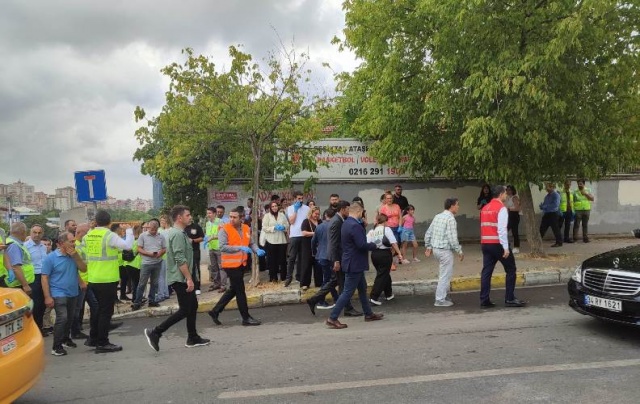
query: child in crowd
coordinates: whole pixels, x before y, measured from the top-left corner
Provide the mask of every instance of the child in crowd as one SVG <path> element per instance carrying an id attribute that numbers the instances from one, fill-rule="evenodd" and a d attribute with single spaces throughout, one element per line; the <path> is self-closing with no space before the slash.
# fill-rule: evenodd
<path id="1" fill-rule="evenodd" d="M 410 242 L 413 248 L 412 250 L 413 262 L 421 262 L 416 256 L 416 252 L 418 247 L 414 231 L 414 227 L 415 219 L 414 217 L 415 209 L 413 205 L 408 205 L 405 215 L 403 217 L 403 230 L 401 235 L 402 245 L 402 254 L 403 258 L 402 263 L 405 264 L 409 264 L 410 262 L 407 258 L 406 251 L 408 246 Z"/>

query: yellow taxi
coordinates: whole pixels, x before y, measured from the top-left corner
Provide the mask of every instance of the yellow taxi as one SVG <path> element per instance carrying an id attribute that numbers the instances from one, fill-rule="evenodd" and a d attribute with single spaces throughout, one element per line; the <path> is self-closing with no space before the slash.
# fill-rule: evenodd
<path id="1" fill-rule="evenodd" d="M 44 359 L 43 338 L 32 316 L 33 302 L 21 289 L 0 288 L 0 384 L 0 404 L 11 403 L 30 389 L 38 380 L 44 368 Z"/>

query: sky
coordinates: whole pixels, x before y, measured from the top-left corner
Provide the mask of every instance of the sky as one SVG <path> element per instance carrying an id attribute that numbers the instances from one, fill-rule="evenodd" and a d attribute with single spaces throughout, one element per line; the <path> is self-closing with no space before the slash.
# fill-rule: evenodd
<path id="1" fill-rule="evenodd" d="M 341 38 L 345 20 L 340 0 L 146 0 L 101 2 L 81 0 L 33 1 L 3 0 L 0 4 L 0 130 L 1 157 L 0 183 L 7 184 L 20 180 L 35 186 L 36 190 L 54 194 L 55 187 L 74 186 L 73 172 L 101 169 L 105 170 L 108 194 L 117 198 L 152 198 L 151 178 L 140 174 L 140 162 L 131 159 L 139 144 L 133 134 L 140 124 L 135 123 L 133 113 L 136 106 L 144 107 L 148 117 L 156 116 L 162 108 L 168 83 L 159 70 L 172 62 L 182 62 L 181 49 L 191 47 L 196 53 L 213 57 L 217 66 L 228 66 L 228 46 L 240 45 L 257 60 L 261 60 L 284 44 L 309 53 L 314 87 L 320 90 L 333 90 L 332 72 L 321 65 L 328 62 L 334 72 L 351 71 L 357 65 L 353 54 L 341 52 L 329 42 L 336 35 Z"/>

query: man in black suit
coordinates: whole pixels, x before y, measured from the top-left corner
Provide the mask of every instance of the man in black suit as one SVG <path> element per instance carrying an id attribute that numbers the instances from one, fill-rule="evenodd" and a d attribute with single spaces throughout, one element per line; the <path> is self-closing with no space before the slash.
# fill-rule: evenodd
<path id="1" fill-rule="evenodd" d="M 315 316 L 315 305 L 320 301 L 324 300 L 327 294 L 339 284 L 339 291 L 341 294 L 344 286 L 344 273 L 340 271 L 342 256 L 341 231 L 343 223 L 349 212 L 350 203 L 341 199 L 336 205 L 337 212 L 329 223 L 329 227 L 327 235 L 328 239 L 327 252 L 328 260 L 333 264 L 333 273 L 330 282 L 324 284 L 320 290 L 313 296 L 306 301 L 309 306 L 311 311 Z M 344 307 L 345 311 L 345 316 L 361 316 L 363 313 L 356 310 L 349 301 Z"/>
<path id="2" fill-rule="evenodd" d="M 365 316 L 365 321 L 375 321 L 383 319 L 383 314 L 373 312 L 368 299 L 365 273 L 369 268 L 369 252 L 377 248 L 376 244 L 367 242 L 365 231 L 361 224 L 363 211 L 362 204 L 355 203 L 349 207 L 349 217 L 345 220 L 341 230 L 342 253 L 341 270 L 345 277 L 344 289 L 340 295 L 325 324 L 331 329 L 342 329 L 348 326 L 340 322 L 338 318 L 342 310 L 350 301 L 357 289 L 359 297 Z"/>

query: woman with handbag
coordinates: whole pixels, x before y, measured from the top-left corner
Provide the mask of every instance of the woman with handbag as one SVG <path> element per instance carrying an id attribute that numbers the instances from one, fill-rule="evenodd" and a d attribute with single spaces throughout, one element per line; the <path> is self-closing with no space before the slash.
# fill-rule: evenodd
<path id="1" fill-rule="evenodd" d="M 375 228 L 367 233 L 367 242 L 375 243 L 377 247 L 371 254 L 371 259 L 376 271 L 376 277 L 370 295 L 370 302 L 378 306 L 382 304 L 380 300 L 380 295 L 384 292 L 387 300 L 392 300 L 394 297 L 392 290 L 392 280 L 390 274 L 392 261 L 392 251 L 395 251 L 401 261 L 403 258 L 394 233 L 390 227 L 387 227 L 388 218 L 385 214 L 379 213 L 377 219 Z"/>
<path id="2" fill-rule="evenodd" d="M 262 219 L 262 228 L 260 234 L 260 244 L 265 247 L 270 282 L 278 282 L 278 274 L 280 274 L 280 281 L 286 280 L 287 270 L 286 258 L 287 252 L 287 233 L 289 226 L 289 222 L 276 201 L 272 201 L 267 212 Z"/>

